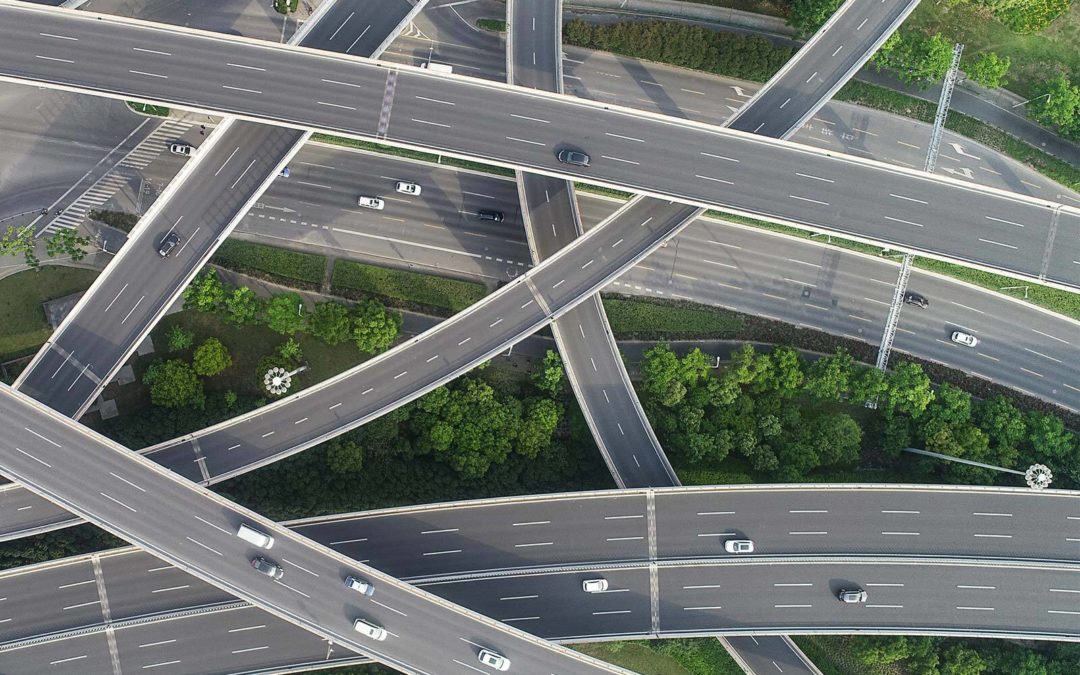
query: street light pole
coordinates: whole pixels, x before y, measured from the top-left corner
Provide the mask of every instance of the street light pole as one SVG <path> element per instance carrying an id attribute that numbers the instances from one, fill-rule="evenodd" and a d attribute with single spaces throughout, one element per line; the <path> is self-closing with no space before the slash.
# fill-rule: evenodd
<path id="1" fill-rule="evenodd" d="M 1029 487 L 1036 490 L 1046 489 L 1052 481 L 1052 474 L 1049 468 L 1040 464 L 1033 464 L 1024 471 L 1015 470 L 947 455 L 926 450 L 908 447 L 902 451 L 954 462 L 960 463 L 1007 473 L 1024 476 Z"/>

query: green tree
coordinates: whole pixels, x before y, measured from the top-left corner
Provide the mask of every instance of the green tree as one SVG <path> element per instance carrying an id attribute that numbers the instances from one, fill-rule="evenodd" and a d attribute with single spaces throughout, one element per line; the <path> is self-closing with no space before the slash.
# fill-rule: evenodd
<path id="1" fill-rule="evenodd" d="M 148 368 L 143 377 L 143 383 L 150 387 L 151 401 L 156 405 L 169 408 L 188 406 L 202 408 L 205 401 L 203 384 L 190 364 L 178 359 L 172 359 L 167 361 L 155 363 Z"/>
<path id="2" fill-rule="evenodd" d="M 353 339 L 359 349 L 363 352 L 373 354 L 387 349 L 395 340 L 402 324 L 402 319 L 401 315 L 388 309 L 374 299 L 367 299 L 356 304 L 353 317 Z"/>
<path id="3" fill-rule="evenodd" d="M 883 67 L 894 71 L 900 80 L 907 83 L 919 82 L 928 84 L 942 79 L 950 67 L 952 59 L 953 44 L 937 34 L 927 36 L 917 32 L 894 33 L 894 38 L 890 38 L 874 57 L 874 62 L 879 69 Z"/>
<path id="4" fill-rule="evenodd" d="M 542 451 L 550 448 L 552 436 L 558 425 L 561 411 L 559 405 L 551 399 L 543 398 L 534 400 L 528 404 L 525 415 L 520 426 L 518 441 L 516 445 L 516 453 L 533 460 Z"/>
<path id="5" fill-rule="evenodd" d="M 1028 113 L 1035 119 L 1045 124 L 1056 126 L 1068 137 L 1080 137 L 1080 87 L 1071 84 L 1065 75 L 1060 74 L 1055 77 L 1041 82 L 1036 85 L 1033 97 L 1027 107 Z"/>
<path id="6" fill-rule="evenodd" d="M 792 26 L 799 29 L 806 34 L 815 32 L 823 25 L 842 4 L 843 0 L 794 0 L 791 5 L 791 12 L 787 22 Z"/>
<path id="7" fill-rule="evenodd" d="M 182 351 L 189 348 L 193 345 L 194 337 L 194 333 L 179 324 L 174 324 L 169 330 L 166 335 L 168 343 L 168 352 L 175 352 Z"/>
<path id="8" fill-rule="evenodd" d="M 194 309 L 205 312 L 214 312 L 220 308 L 225 299 L 225 289 L 216 272 L 211 269 L 195 277 L 191 283 L 185 290 L 183 295 L 185 309 Z"/>
<path id="9" fill-rule="evenodd" d="M 223 343 L 215 337 L 207 338 L 194 352 L 193 359 L 193 366 L 196 373 L 201 376 L 214 376 L 232 365 L 231 355 Z"/>
<path id="10" fill-rule="evenodd" d="M 297 341 L 290 337 L 285 342 L 278 346 L 276 353 L 282 359 L 292 364 L 299 363 L 303 357 L 301 346 Z"/>
<path id="11" fill-rule="evenodd" d="M 320 339 L 330 345 L 336 345 L 347 341 L 350 336 L 351 321 L 348 308 L 339 303 L 331 301 L 316 304 L 308 322 L 308 332 L 315 337 Z"/>
<path id="12" fill-rule="evenodd" d="M 853 358 L 844 348 L 838 348 L 835 354 L 821 358 L 809 365 L 805 383 L 805 391 L 817 399 L 839 401 L 844 399 L 852 388 L 851 381 L 856 366 Z"/>
<path id="13" fill-rule="evenodd" d="M 987 665 L 977 651 L 960 644 L 947 648 L 941 658 L 940 671 L 941 675 L 980 675 L 987 669 Z"/>
<path id="14" fill-rule="evenodd" d="M 532 372 L 532 379 L 537 388 L 554 398 L 558 397 L 563 391 L 565 379 L 564 369 L 560 355 L 552 350 L 547 350 L 540 368 Z"/>
<path id="15" fill-rule="evenodd" d="M 868 367 L 859 367 L 850 381 L 851 395 L 851 401 L 860 403 L 873 400 L 877 400 L 886 393 L 887 387 L 885 373 L 876 368 Z"/>
<path id="16" fill-rule="evenodd" d="M 1005 86 L 1007 82 L 1005 77 L 1011 65 L 1011 60 L 1008 56 L 1000 58 L 995 52 L 986 52 L 979 55 L 966 66 L 965 73 L 970 80 L 984 87 L 993 89 Z"/>
<path id="17" fill-rule="evenodd" d="M 850 463 L 858 461 L 862 439 L 862 430 L 858 423 L 849 415 L 844 413 L 825 413 L 810 421 L 805 430 L 807 441 L 815 451 L 820 465 L 830 465 Z"/>
<path id="18" fill-rule="evenodd" d="M 666 343 L 661 343 L 646 351 L 641 365 L 642 381 L 642 387 L 647 396 L 661 405 L 669 408 L 678 405 L 686 394 L 686 387 L 681 380 L 681 370 L 679 360 L 677 356 Z"/>
<path id="19" fill-rule="evenodd" d="M 1022 413 L 1003 396 L 996 396 L 978 404 L 975 409 L 974 416 L 979 427 L 988 434 L 990 442 L 1000 447 L 1016 448 L 1024 438 L 1027 430 Z"/>
<path id="20" fill-rule="evenodd" d="M 334 473 L 347 475 L 359 473 L 363 465 L 365 454 L 364 447 L 349 436 L 342 436 L 328 442 L 326 448 L 326 460 L 328 469 Z"/>
<path id="21" fill-rule="evenodd" d="M 53 257 L 60 255 L 67 255 L 74 261 L 78 262 L 85 258 L 87 252 L 86 248 L 94 242 L 91 238 L 78 235 L 77 230 L 65 228 L 50 237 L 46 243 L 46 252 L 48 256 Z"/>
<path id="22" fill-rule="evenodd" d="M 39 268 L 40 262 L 34 251 L 35 244 L 34 237 L 34 229 L 27 227 L 20 227 L 12 225 L 8 227 L 0 238 L 0 255 L 22 255 L 26 264 L 32 269 Z"/>
<path id="23" fill-rule="evenodd" d="M 224 304 L 226 315 L 226 320 L 235 325 L 249 325 L 257 322 L 261 308 L 260 300 L 252 289 L 245 287 L 237 287 L 225 299 Z"/>
<path id="24" fill-rule="evenodd" d="M 909 362 L 900 362 L 886 377 L 887 384 L 886 401 L 888 406 L 915 418 L 919 417 L 933 399 L 934 395 L 929 378 L 923 371 L 922 367 L 917 364 Z"/>
<path id="25" fill-rule="evenodd" d="M 789 398 L 795 395 L 804 383 L 803 362 L 801 355 L 794 349 L 784 346 L 778 346 L 768 355 L 760 355 L 762 366 L 752 385 L 753 391 L 771 391 L 783 398 Z"/>
<path id="26" fill-rule="evenodd" d="M 266 312 L 267 326 L 272 330 L 284 335 L 292 335 L 300 331 L 305 326 L 306 312 L 303 301 L 299 294 L 294 292 L 288 292 L 273 296 L 266 304 Z"/>

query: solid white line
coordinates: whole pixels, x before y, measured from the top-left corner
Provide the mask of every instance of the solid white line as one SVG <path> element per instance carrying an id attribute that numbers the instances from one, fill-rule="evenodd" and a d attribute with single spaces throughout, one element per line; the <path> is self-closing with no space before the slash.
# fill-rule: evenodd
<path id="1" fill-rule="evenodd" d="M 35 58 L 45 60 L 55 61 L 59 62 L 68 63 L 72 63 L 70 64 L 76 63 L 72 60 L 52 57 L 37 55 L 35 55 Z"/>
<path id="2" fill-rule="evenodd" d="M 16 450 L 20 453 L 41 464 L 49 468 L 53 468 L 52 465 L 47 463 L 40 459 L 21 449 L 16 447 Z"/>
<path id="3" fill-rule="evenodd" d="M 451 128 L 451 125 L 441 123 L 422 120 L 414 118 L 411 118 L 412 121 L 416 123 L 434 126 L 445 128 Z"/>
<path id="4" fill-rule="evenodd" d="M 500 601 L 518 600 L 525 599 L 534 599 L 539 597 L 539 595 L 523 595 L 521 596 L 508 596 L 499 598 Z"/>
<path id="5" fill-rule="evenodd" d="M 177 641 L 175 638 L 170 640 L 166 640 L 139 645 L 138 647 L 141 648 L 156 646 L 173 643 Z"/>
<path id="6" fill-rule="evenodd" d="M 255 647 L 236 650 L 231 651 L 234 654 L 238 654 L 269 649 L 269 646 L 258 646 L 260 647 Z"/>
<path id="7" fill-rule="evenodd" d="M 683 607 L 683 611 L 696 611 L 700 610 L 702 611 L 717 610 L 722 609 L 722 606 L 717 605 L 715 606 L 697 606 Z"/>
<path id="8" fill-rule="evenodd" d="M 357 108 L 350 106 L 321 101 L 317 101 L 317 104 L 325 106 L 346 109 L 355 111 Z"/>
<path id="9" fill-rule="evenodd" d="M 1047 610 L 1048 613 L 1055 614 L 1080 615 L 1080 611 L 1058 610 Z"/>
<path id="10" fill-rule="evenodd" d="M 1014 250 L 1018 250 L 1018 247 L 1011 245 L 998 242 L 981 238 L 978 238 L 979 241 L 990 244 L 1011 249 Z"/>
<path id="11" fill-rule="evenodd" d="M 717 182 L 729 185 L 735 185 L 732 181 L 701 175 L 695 175 L 697 178 L 710 181 Z"/>
<path id="12" fill-rule="evenodd" d="M 544 546 L 553 545 L 553 542 L 536 542 L 538 543 L 516 544 L 513 546 L 516 548 L 533 547 L 540 546 Z"/>
<path id="13" fill-rule="evenodd" d="M 133 51 L 157 54 L 159 55 L 172 56 L 172 53 L 156 50 L 142 48 L 136 47 L 132 47 Z"/>
<path id="14" fill-rule="evenodd" d="M 813 606 L 810 604 L 774 604 L 774 608 L 810 608 Z"/>
<path id="15" fill-rule="evenodd" d="M 57 586 L 58 590 L 90 584 L 96 583 L 96 579 L 90 579 L 85 581 L 70 583 Z"/>
<path id="16" fill-rule="evenodd" d="M 826 531 L 792 531 L 787 533 L 790 535 L 826 535 L 829 533 Z"/>
<path id="17" fill-rule="evenodd" d="M 606 132 L 605 133 L 606 136 L 618 138 L 635 142 L 643 143 L 646 142 L 642 139 Z"/>
<path id="18" fill-rule="evenodd" d="M 227 66 L 239 68 L 260 71 L 266 72 L 265 68 L 233 63 L 226 63 Z"/>
<path id="19" fill-rule="evenodd" d="M 190 584 L 185 584 L 187 585 L 182 585 L 165 588 L 152 590 L 152 593 L 166 592 L 185 589 L 190 588 Z"/>
<path id="20" fill-rule="evenodd" d="M 924 200 L 909 197 L 893 193 L 889 193 L 890 196 L 896 198 L 903 200 L 914 202 L 926 205 L 928 202 Z"/>
<path id="21" fill-rule="evenodd" d="M 1003 219 L 989 216 L 985 216 L 985 218 L 992 221 L 999 222 L 1012 225 L 1017 226 L 1022 228 L 1025 227 L 1024 225 L 1013 221 Z"/>
<path id="22" fill-rule="evenodd" d="M 163 79 L 168 79 L 168 76 L 152 73 L 141 71 L 134 70 L 130 70 L 127 72 L 134 74 L 142 75 L 152 77 Z"/>
<path id="23" fill-rule="evenodd" d="M 592 612 L 592 615 L 596 616 L 607 615 L 622 614 L 626 614 L 631 613 L 631 610 L 611 610 L 607 611 L 602 611 Z"/>
<path id="24" fill-rule="evenodd" d="M 817 513 L 828 513 L 828 510 L 788 510 L 789 514 Z"/>
<path id="25" fill-rule="evenodd" d="M 82 655 L 80 656 L 72 657 L 64 659 L 53 661 L 50 662 L 50 665 L 56 665 L 69 662 L 83 659 L 88 658 L 88 655 Z"/>
<path id="26" fill-rule="evenodd" d="M 258 94 L 262 94 L 262 91 L 245 88 L 237 87 L 226 85 L 221 85 L 221 87 L 226 89 L 248 93 Z"/>
<path id="27" fill-rule="evenodd" d="M 707 157 L 719 159 L 732 162 L 739 163 L 740 160 L 724 156 L 709 153 L 705 152 L 700 152 L 699 154 Z"/>
<path id="28" fill-rule="evenodd" d="M 881 534 L 884 535 L 912 536 L 918 536 L 921 534 L 918 532 L 890 531 L 882 531 Z"/>
<path id="29" fill-rule="evenodd" d="M 549 524 L 552 522 L 549 520 L 542 521 L 528 521 L 516 523 L 512 523 L 512 526 L 516 527 L 517 526 L 521 526 L 540 525 Z"/>
<path id="30" fill-rule="evenodd" d="M 145 489 L 126 479 L 110 471 L 109 473 L 114 477 L 142 492 L 146 493 L 146 489 Z"/>
<path id="31" fill-rule="evenodd" d="M 1080 594 L 1080 589 L 1064 589 L 1050 588 L 1049 590 L 1050 592 L 1069 593 L 1075 593 Z"/>
<path id="32" fill-rule="evenodd" d="M 453 550 L 447 550 L 431 552 L 426 552 L 421 555 L 428 556 L 441 555 L 448 554 L 459 553 L 463 551 L 460 549 Z"/>
<path id="33" fill-rule="evenodd" d="M 190 537 L 184 537 L 188 540 L 207 550 L 212 552 L 218 555 L 223 557 L 223 554 L 216 550 Z"/>
<path id="34" fill-rule="evenodd" d="M 530 121 L 533 121 L 547 124 L 551 123 L 548 120 L 516 114 L 511 113 L 510 116 L 513 117 Z"/>
<path id="35" fill-rule="evenodd" d="M 974 585 L 957 585 L 956 587 L 959 589 L 989 590 L 996 590 L 996 586 Z"/>
<path id="36" fill-rule="evenodd" d="M 827 202 L 798 196 L 794 195 L 789 195 L 789 199 L 790 198 L 807 202 L 814 203 L 821 205 L 825 205 L 827 206 L 830 204 Z"/>
<path id="37" fill-rule="evenodd" d="M 984 516 L 1007 517 L 1011 517 L 1014 515 L 1011 513 L 989 512 L 973 512 L 973 516 Z"/>
<path id="38" fill-rule="evenodd" d="M 543 143 L 515 137 L 511 137 L 507 136 L 506 139 L 509 140 L 529 144 L 540 146 L 545 146 L 545 144 Z"/>
<path id="39" fill-rule="evenodd" d="M 956 609 L 959 610 L 987 611 L 994 611 L 994 607 L 986 607 L 964 606 L 957 606 Z"/>
<path id="40" fill-rule="evenodd" d="M 220 531 L 225 534 L 230 535 L 234 535 L 234 533 L 197 515 L 193 514 L 196 519 Z"/>
<path id="41" fill-rule="evenodd" d="M 54 441 L 25 426 L 24 430 L 45 441 L 58 448 L 62 448 L 62 446 Z"/>
<path id="42" fill-rule="evenodd" d="M 835 180 L 820 177 L 808 174 L 801 173 L 797 171 L 795 175 L 824 182 L 831 183 L 835 183 Z"/>
<path id="43" fill-rule="evenodd" d="M 255 630 L 265 628 L 266 626 L 264 623 L 259 625 L 230 629 L 226 632 L 232 633 L 239 632 L 243 632 L 251 630 Z"/>
<path id="44" fill-rule="evenodd" d="M 1012 538 L 1014 535 L 998 534 L 981 534 L 977 533 L 972 536 L 979 538 Z"/>
<path id="45" fill-rule="evenodd" d="M 883 216 L 884 219 L 895 222 L 911 225 L 919 227 L 923 227 L 923 225 L 918 223 L 897 218 L 887 216 Z"/>
<path id="46" fill-rule="evenodd" d="M 80 608 L 88 606 L 101 604 L 100 600 L 96 601 L 93 601 L 81 603 L 75 605 L 67 606 L 62 608 L 63 611 Z"/>
<path id="47" fill-rule="evenodd" d="M 48 37 L 66 40 L 73 41 L 78 41 L 78 38 L 48 33 L 39 32 L 40 36 Z"/>
<path id="48" fill-rule="evenodd" d="M 99 494 L 109 500 L 125 508 L 134 513 L 137 513 L 136 509 L 133 508 L 121 501 L 103 492 L 99 492 Z"/>
<path id="49" fill-rule="evenodd" d="M 456 106 L 456 103 L 443 100 L 437 99 L 416 95 L 415 98 L 418 99 L 441 104 L 452 106 Z"/>

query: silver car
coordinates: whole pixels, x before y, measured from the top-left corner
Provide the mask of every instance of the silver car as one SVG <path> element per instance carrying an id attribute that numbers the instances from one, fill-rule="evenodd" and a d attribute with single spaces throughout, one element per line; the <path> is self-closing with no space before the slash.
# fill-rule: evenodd
<path id="1" fill-rule="evenodd" d="M 284 570 L 276 563 L 260 556 L 252 559 L 251 564 L 255 570 L 273 579 L 277 580 L 283 577 Z"/>
<path id="2" fill-rule="evenodd" d="M 975 336 L 961 331 L 954 331 L 951 335 L 952 342 L 970 347 L 974 347 L 978 345 L 979 341 Z"/>
<path id="3" fill-rule="evenodd" d="M 365 596 L 372 596 L 376 590 L 370 582 L 350 575 L 345 578 L 345 585 L 349 588 L 358 592 Z"/>
<path id="4" fill-rule="evenodd" d="M 866 591 L 860 588 L 855 588 L 853 589 L 844 589 L 840 590 L 837 596 L 840 601 L 846 603 L 865 603 L 867 599 L 867 595 Z"/>

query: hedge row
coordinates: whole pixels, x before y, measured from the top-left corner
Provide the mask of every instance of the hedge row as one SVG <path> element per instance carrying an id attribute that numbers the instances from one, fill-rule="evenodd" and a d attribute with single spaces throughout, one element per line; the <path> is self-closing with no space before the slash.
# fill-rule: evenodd
<path id="1" fill-rule="evenodd" d="M 707 335 L 715 339 L 733 337 L 742 331 L 744 323 L 738 316 L 728 312 L 719 312 L 699 304 L 683 301 L 660 301 L 650 298 L 621 298 L 604 296 L 603 303 L 613 332 L 620 337 L 632 337 L 636 339 L 674 339 Z"/>
<path id="2" fill-rule="evenodd" d="M 479 301 L 487 294 L 485 286 L 479 283 L 446 278 L 433 275 L 381 267 L 343 260 L 336 260 L 332 280 L 332 293 L 354 299 L 361 299 L 374 296 L 393 306 L 432 312 L 443 315 L 456 313 Z"/>
<path id="3" fill-rule="evenodd" d="M 211 262 L 231 270 L 285 285 L 309 289 L 319 289 L 325 273 L 326 258 L 320 255 L 300 252 L 249 242 L 234 240 L 226 240 L 217 251 Z"/>

